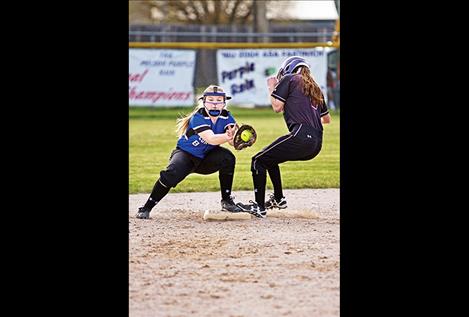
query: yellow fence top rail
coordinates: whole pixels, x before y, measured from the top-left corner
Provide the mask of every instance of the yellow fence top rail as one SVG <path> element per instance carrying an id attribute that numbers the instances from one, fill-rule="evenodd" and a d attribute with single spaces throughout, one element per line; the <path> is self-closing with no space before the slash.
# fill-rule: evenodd
<path id="1" fill-rule="evenodd" d="M 208 49 L 231 48 L 235 48 L 239 49 L 246 48 L 301 48 L 324 47 L 333 47 L 338 48 L 339 44 L 336 42 L 300 42 L 296 43 L 292 42 L 266 43 L 258 43 L 246 42 L 242 43 L 238 42 L 129 42 L 129 48 L 187 48 L 192 49 L 201 48 Z"/>

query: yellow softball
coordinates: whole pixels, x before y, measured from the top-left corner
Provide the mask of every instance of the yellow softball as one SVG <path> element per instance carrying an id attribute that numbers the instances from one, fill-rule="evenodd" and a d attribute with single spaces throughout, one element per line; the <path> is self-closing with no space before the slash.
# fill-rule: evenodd
<path id="1" fill-rule="evenodd" d="M 249 141 L 252 136 L 252 133 L 248 130 L 244 130 L 243 132 L 242 130 L 241 136 L 240 136 L 243 141 L 245 142 Z"/>

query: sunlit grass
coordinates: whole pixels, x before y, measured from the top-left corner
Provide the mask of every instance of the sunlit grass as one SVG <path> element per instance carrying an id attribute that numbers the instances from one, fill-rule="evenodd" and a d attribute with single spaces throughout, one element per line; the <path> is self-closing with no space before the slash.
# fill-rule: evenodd
<path id="1" fill-rule="evenodd" d="M 159 172 L 167 166 L 170 153 L 175 147 L 178 138 L 175 133 L 176 119 L 179 115 L 190 112 L 191 108 L 148 108 L 130 107 L 129 112 L 129 193 L 147 193 L 151 191 L 155 182 L 159 176 Z M 324 126 L 324 137 L 322 150 L 318 156 L 308 161 L 293 161 L 280 164 L 283 185 L 284 189 L 303 188 L 340 188 L 339 178 L 340 156 L 340 114 L 333 111 L 331 124 Z M 282 114 L 276 114 L 269 108 L 257 108 L 253 109 L 230 107 L 229 109 L 238 123 L 246 123 L 254 126 L 258 134 L 257 142 L 251 147 L 241 151 L 235 151 L 230 145 L 223 145 L 230 149 L 236 156 L 237 161 L 235 171 L 233 190 L 253 190 L 250 167 L 251 157 L 280 136 L 288 133 Z M 171 192 L 219 191 L 218 172 L 210 175 L 191 174 L 176 187 Z M 271 189 L 271 184 L 269 179 L 266 188 Z"/>

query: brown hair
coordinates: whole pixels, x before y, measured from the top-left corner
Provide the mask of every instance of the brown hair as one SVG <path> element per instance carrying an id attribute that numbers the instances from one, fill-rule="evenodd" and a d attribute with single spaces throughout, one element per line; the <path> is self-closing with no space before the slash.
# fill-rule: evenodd
<path id="1" fill-rule="evenodd" d="M 312 76 L 311 77 L 310 70 L 306 67 L 301 67 L 301 71 L 300 73 L 302 77 L 303 81 L 303 92 L 306 96 L 310 97 L 312 103 L 316 106 L 324 102 L 324 98 L 321 90 L 319 86 L 315 81 Z"/>

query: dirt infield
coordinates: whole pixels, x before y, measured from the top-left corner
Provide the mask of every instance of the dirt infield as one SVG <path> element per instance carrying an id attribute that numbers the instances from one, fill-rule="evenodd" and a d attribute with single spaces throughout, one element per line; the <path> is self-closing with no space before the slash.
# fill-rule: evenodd
<path id="1" fill-rule="evenodd" d="M 315 208 L 315 203 L 319 203 L 319 219 L 268 218 L 247 220 L 206 222 L 201 218 L 206 209 L 220 209 L 220 192 L 198 193 L 170 193 L 152 211 L 150 220 L 135 219 L 136 210 L 148 199 L 148 194 L 129 195 L 129 316 L 202 316 L 206 317 L 303 316 L 339 316 L 339 260 L 339 234 L 340 208 L 339 189 L 284 190 L 289 210 Z M 236 202 L 246 202 L 254 197 L 251 191 L 234 192 Z"/>

